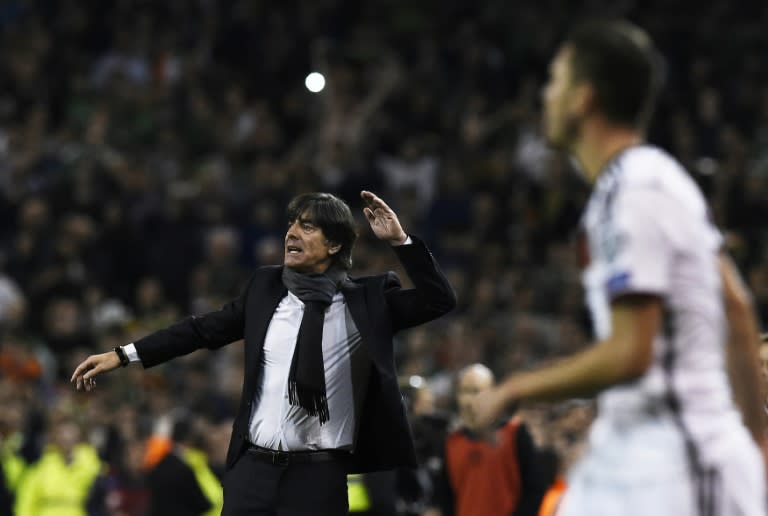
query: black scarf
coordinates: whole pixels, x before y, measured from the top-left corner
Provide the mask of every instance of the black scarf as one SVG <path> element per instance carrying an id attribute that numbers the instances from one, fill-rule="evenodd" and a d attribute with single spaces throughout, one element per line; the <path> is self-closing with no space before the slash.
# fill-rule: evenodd
<path id="1" fill-rule="evenodd" d="M 290 369 L 288 381 L 289 401 L 291 405 L 303 407 L 309 415 L 319 417 L 321 425 L 329 420 L 329 412 L 327 400 L 322 349 L 322 340 L 325 310 L 330 304 L 341 283 L 346 277 L 346 271 L 339 266 L 333 265 L 324 273 L 300 273 L 287 267 L 283 267 L 282 280 L 287 289 L 301 300 L 305 305 Z"/>

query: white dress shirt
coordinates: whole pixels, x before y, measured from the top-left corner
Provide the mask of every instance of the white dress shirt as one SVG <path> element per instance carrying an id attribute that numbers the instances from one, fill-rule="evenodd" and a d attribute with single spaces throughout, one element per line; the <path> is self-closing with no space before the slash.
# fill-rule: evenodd
<path id="1" fill-rule="evenodd" d="M 260 384 L 257 388 L 249 424 L 249 438 L 254 444 L 275 450 L 352 449 L 354 441 L 356 419 L 354 409 L 351 363 L 351 355 L 360 349 L 360 335 L 349 313 L 344 296 L 340 292 L 335 295 L 330 306 L 326 309 L 322 342 L 326 389 L 330 420 L 321 426 L 318 417 L 310 416 L 302 407 L 289 405 L 288 388 L 288 378 L 304 307 L 303 302 L 289 292 L 276 309 L 267 330 L 260 364 L 263 369 Z"/>
<path id="2" fill-rule="evenodd" d="M 330 306 L 326 309 L 322 341 L 326 389 L 330 420 L 321 426 L 318 417 L 309 416 L 303 408 L 290 405 L 288 398 L 288 377 L 305 304 L 289 291 L 277 307 L 269 324 L 259 365 L 263 368 L 255 396 L 249 424 L 249 440 L 253 443 L 268 449 L 291 451 L 301 450 L 336 449 L 352 450 L 357 420 L 355 412 L 351 366 L 353 354 L 360 351 L 361 337 L 348 309 L 344 296 L 340 292 L 335 295 Z M 131 362 L 141 361 L 134 345 L 130 344 L 123 348 Z"/>

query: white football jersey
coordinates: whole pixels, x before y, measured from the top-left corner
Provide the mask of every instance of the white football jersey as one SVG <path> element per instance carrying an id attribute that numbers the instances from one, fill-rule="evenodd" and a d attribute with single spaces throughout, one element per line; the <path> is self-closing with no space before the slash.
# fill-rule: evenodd
<path id="1" fill-rule="evenodd" d="M 652 365 L 642 377 L 631 383 L 610 388 L 598 396 L 598 423 L 614 428 L 647 422 L 669 413 L 683 425 L 686 438 L 699 448 L 711 448 L 718 436 L 741 424 L 733 403 L 725 366 L 726 327 L 718 263 L 721 235 L 711 221 L 705 199 L 696 184 L 677 161 L 659 148 L 645 145 L 626 149 L 609 163 L 598 178 L 582 220 L 586 250 L 583 280 L 596 338 L 602 340 L 611 335 L 610 303 L 625 294 L 650 294 L 660 297 L 664 307 L 664 326 L 654 340 Z"/>

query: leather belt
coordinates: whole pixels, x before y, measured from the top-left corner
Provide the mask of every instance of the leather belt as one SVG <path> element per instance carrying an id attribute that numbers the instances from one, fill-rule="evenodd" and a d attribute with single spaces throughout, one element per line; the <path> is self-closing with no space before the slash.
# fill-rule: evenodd
<path id="1" fill-rule="evenodd" d="M 257 460 L 275 465 L 286 466 L 291 464 L 306 463 L 313 463 L 335 461 L 342 461 L 350 458 L 350 453 L 340 450 L 318 450 L 296 451 L 279 451 L 266 448 L 250 443 L 248 443 L 247 453 L 253 458 Z"/>

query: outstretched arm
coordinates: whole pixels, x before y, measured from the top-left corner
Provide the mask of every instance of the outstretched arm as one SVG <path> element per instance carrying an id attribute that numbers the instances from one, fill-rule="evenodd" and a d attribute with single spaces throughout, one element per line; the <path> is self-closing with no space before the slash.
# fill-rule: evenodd
<path id="1" fill-rule="evenodd" d="M 543 368 L 510 376 L 489 393 L 476 397 L 473 401 L 472 415 L 477 425 L 486 425 L 497 419 L 508 406 L 520 401 L 554 401 L 577 397 L 592 396 L 609 387 L 631 381 L 645 373 L 652 360 L 653 341 L 661 326 L 662 308 L 660 299 L 656 296 L 635 294 L 620 297 L 613 302 L 611 310 L 612 335 L 607 339 L 599 342 L 583 351 Z"/>
<path id="2" fill-rule="evenodd" d="M 247 294 L 250 287 L 250 281 L 238 297 L 225 305 L 219 310 L 202 315 L 189 317 L 166 328 L 157 331 L 135 342 L 135 349 L 142 365 L 147 368 L 157 365 L 178 356 L 185 355 L 202 348 L 215 349 L 243 338 L 244 330 L 244 316 Z M 71 379 L 77 389 L 90 391 L 95 385 L 95 377 L 118 368 L 121 364 L 120 358 L 114 350 L 105 353 L 88 356 L 75 370 Z"/>
<path id="3" fill-rule="evenodd" d="M 723 254 L 720 258 L 720 267 L 725 309 L 728 321 L 729 335 L 726 352 L 728 371 L 735 402 L 739 407 L 745 424 L 758 444 L 764 446 L 766 439 L 766 418 L 763 406 L 766 390 L 760 372 L 759 345 L 759 329 L 751 297 L 735 266 L 730 258 Z"/>

